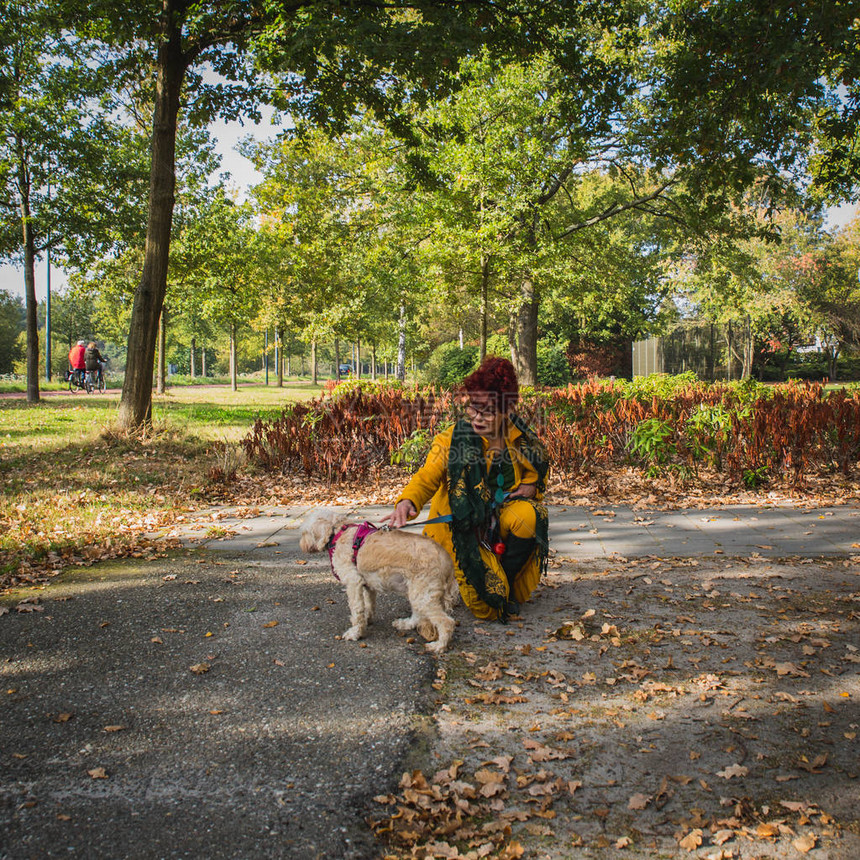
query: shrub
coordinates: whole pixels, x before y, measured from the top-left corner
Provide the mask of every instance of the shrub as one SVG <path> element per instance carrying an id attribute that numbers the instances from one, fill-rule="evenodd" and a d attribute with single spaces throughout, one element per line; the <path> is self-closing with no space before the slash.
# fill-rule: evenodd
<path id="1" fill-rule="evenodd" d="M 461 349 L 457 341 L 452 341 L 441 345 L 432 352 L 428 361 L 424 375 L 426 383 L 444 388 L 451 388 L 459 384 L 465 376 L 476 367 L 479 353 L 478 346 L 466 346 Z"/>
<path id="2" fill-rule="evenodd" d="M 793 383 L 772 387 L 751 382 L 706 384 L 689 375 L 638 379 L 631 383 L 593 381 L 551 390 L 522 389 L 518 413 L 538 430 L 556 472 L 574 476 L 597 467 L 624 467 L 632 457 L 653 474 L 671 469 L 676 474 L 696 473 L 703 464 L 736 482 L 752 486 L 783 477 L 799 485 L 812 470 L 839 470 L 848 475 L 860 460 L 860 390 L 826 391 L 822 385 Z M 434 390 L 362 382 L 339 386 L 333 394 L 287 408 L 275 422 L 257 421 L 242 445 L 249 457 L 266 469 L 300 473 L 332 482 L 362 477 L 392 463 L 413 469 L 422 461 L 434 435 L 459 414 L 454 395 Z"/>

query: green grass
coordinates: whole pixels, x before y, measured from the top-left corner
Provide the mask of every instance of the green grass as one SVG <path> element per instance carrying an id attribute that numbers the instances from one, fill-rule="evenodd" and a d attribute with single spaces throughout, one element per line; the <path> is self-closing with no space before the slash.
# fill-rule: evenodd
<path id="1" fill-rule="evenodd" d="M 211 470 L 224 462 L 224 452 L 241 440 L 257 416 L 272 418 L 288 403 L 312 397 L 320 390 L 305 383 L 288 387 L 243 386 L 235 393 L 228 387 L 176 387 L 153 397 L 154 432 L 144 439 L 130 439 L 114 430 L 120 392 L 98 394 L 46 394 L 38 404 L 28 405 L 23 396 L 0 398 L 0 586 L 43 580 L 47 569 L 66 563 L 133 551 L 142 534 L 169 523 L 178 513 L 213 501 L 221 488 L 210 481 Z"/>

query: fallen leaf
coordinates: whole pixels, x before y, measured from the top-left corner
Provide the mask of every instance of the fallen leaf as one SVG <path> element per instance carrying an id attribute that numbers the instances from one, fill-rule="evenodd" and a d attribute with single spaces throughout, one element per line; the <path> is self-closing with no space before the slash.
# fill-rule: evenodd
<path id="1" fill-rule="evenodd" d="M 275 620 L 262 624 L 263 628 L 273 628 L 279 625 L 279 623 L 277 620 Z"/>
<path id="2" fill-rule="evenodd" d="M 748 775 L 748 768 L 739 764 L 734 764 L 721 771 L 717 772 L 717 775 L 728 780 L 734 777 L 740 777 Z"/>
<path id="3" fill-rule="evenodd" d="M 807 834 L 803 835 L 792 841 L 792 846 L 801 853 L 806 854 L 816 846 L 817 836 L 811 832 Z"/>
<path id="4" fill-rule="evenodd" d="M 646 808 L 651 800 L 651 796 L 640 793 L 637 793 L 630 797 L 628 804 L 628 809 L 635 810 L 642 810 Z"/>
<path id="5" fill-rule="evenodd" d="M 702 843 L 703 831 L 697 828 L 690 831 L 686 836 L 679 840 L 679 846 L 690 852 L 695 851 Z"/>
<path id="6" fill-rule="evenodd" d="M 126 728 L 124 725 L 108 725 L 104 727 L 104 731 L 110 733 L 122 731 Z"/>
<path id="7" fill-rule="evenodd" d="M 103 767 L 97 767 L 87 771 L 88 775 L 93 779 L 107 779 L 108 775 Z"/>
<path id="8" fill-rule="evenodd" d="M 204 662 L 204 663 L 195 664 L 189 667 L 191 672 L 198 675 L 204 674 L 210 670 L 210 665 Z"/>

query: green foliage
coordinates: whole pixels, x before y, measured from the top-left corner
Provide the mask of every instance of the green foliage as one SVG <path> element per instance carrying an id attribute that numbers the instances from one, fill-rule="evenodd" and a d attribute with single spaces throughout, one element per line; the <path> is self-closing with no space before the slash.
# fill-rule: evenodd
<path id="1" fill-rule="evenodd" d="M 537 385 L 554 387 L 566 385 L 570 380 L 570 369 L 566 354 L 566 349 L 564 344 L 558 341 L 540 339 L 537 346 Z"/>
<path id="2" fill-rule="evenodd" d="M 25 327 L 23 302 L 20 298 L 0 289 L 0 374 L 12 373 L 15 364 L 23 359 L 25 346 L 19 338 Z"/>
<path id="3" fill-rule="evenodd" d="M 466 345 L 461 349 L 457 341 L 452 341 L 441 345 L 432 352 L 425 369 L 424 376 L 427 383 L 445 388 L 451 388 L 457 386 L 477 365 L 478 353 L 478 347 Z"/>
<path id="4" fill-rule="evenodd" d="M 668 422 L 655 417 L 651 417 L 643 420 L 636 425 L 631 434 L 628 444 L 628 448 L 635 457 L 643 461 L 649 465 L 649 474 L 657 474 L 660 467 L 664 466 L 673 459 L 677 451 L 677 445 L 672 440 L 674 429 Z"/>
<path id="5" fill-rule="evenodd" d="M 432 440 L 432 436 L 427 429 L 417 429 L 409 435 L 391 455 L 390 461 L 392 465 L 399 465 L 411 471 L 415 471 L 424 462 L 429 451 Z"/>

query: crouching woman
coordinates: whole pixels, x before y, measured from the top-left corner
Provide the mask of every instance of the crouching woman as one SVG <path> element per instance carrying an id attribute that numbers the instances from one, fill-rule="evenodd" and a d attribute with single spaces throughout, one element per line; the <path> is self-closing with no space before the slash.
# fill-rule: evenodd
<path id="1" fill-rule="evenodd" d="M 385 522 L 397 529 L 416 516 L 430 500 L 429 519 L 449 515 L 450 521 L 427 525 L 423 533 L 441 544 L 452 557 L 462 598 L 476 618 L 502 620 L 519 612 L 519 604 L 528 601 L 545 567 L 548 551 L 548 522 L 546 509 L 542 502 L 548 468 L 545 449 L 532 430 L 513 413 L 519 397 L 519 385 L 512 363 L 505 359 L 492 356 L 462 382 L 462 390 L 467 396 L 466 417 L 435 438 L 425 463 L 407 484 Z"/>

